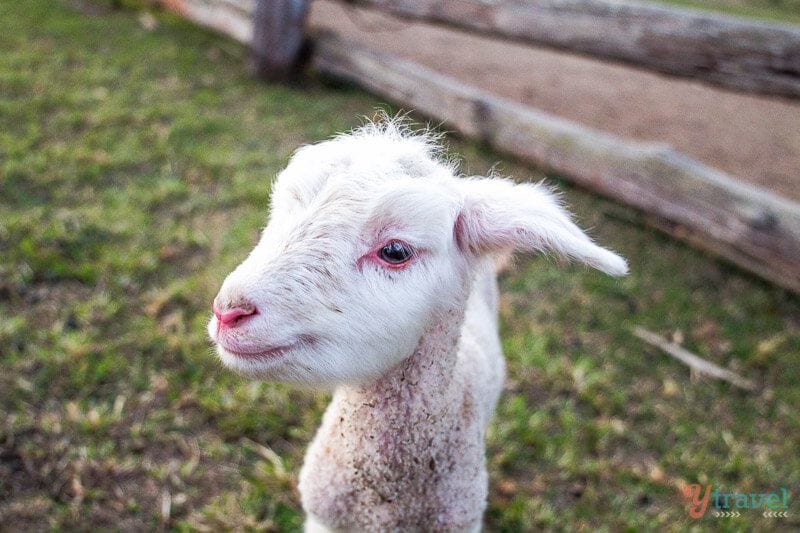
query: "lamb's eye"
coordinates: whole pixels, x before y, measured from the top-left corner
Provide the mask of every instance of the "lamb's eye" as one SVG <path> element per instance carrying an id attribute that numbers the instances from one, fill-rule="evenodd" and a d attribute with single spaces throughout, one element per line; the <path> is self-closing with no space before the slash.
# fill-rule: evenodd
<path id="1" fill-rule="evenodd" d="M 384 261 L 393 265 L 397 265 L 408 261 L 413 255 L 413 250 L 407 245 L 399 241 L 391 241 L 381 248 L 378 255 Z"/>

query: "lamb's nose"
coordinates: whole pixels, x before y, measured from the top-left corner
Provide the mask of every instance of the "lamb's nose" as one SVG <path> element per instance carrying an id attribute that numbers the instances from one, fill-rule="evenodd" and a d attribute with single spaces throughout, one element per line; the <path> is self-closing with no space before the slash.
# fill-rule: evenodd
<path id="1" fill-rule="evenodd" d="M 235 307 L 222 309 L 215 304 L 213 307 L 213 311 L 220 325 L 220 326 L 229 328 L 238 326 L 243 320 L 243 318 L 257 314 L 257 308 L 253 305 L 243 305 Z"/>

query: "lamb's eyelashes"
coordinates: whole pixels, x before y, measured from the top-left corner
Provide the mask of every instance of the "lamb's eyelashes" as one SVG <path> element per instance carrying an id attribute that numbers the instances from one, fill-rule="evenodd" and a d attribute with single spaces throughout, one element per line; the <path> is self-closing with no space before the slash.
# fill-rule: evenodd
<path id="1" fill-rule="evenodd" d="M 363 272 L 364 267 L 368 265 L 381 269 L 392 271 L 402 271 L 411 265 L 419 257 L 415 247 L 400 239 L 391 239 L 383 243 L 376 246 L 360 257 L 356 262 L 359 271 Z"/>

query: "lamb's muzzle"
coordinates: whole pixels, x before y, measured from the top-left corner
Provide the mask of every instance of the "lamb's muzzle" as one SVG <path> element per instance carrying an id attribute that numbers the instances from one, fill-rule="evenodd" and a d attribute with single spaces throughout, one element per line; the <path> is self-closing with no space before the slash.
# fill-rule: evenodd
<path id="1" fill-rule="evenodd" d="M 621 257 L 594 244 L 571 220 L 554 195 L 542 185 L 516 184 L 508 180 L 458 177 L 454 164 L 441 158 L 433 135 L 413 135 L 389 120 L 298 151 L 274 183 L 270 219 L 255 250 L 226 279 L 216 300 L 225 306 L 217 309 L 207 328 L 224 364 L 245 376 L 334 389 L 333 400 L 308 451 L 299 484 L 309 528 L 376 531 L 397 530 L 461 531 L 480 528 L 487 492 L 484 434 L 502 386 L 505 371 L 497 330 L 497 292 L 493 258 L 514 250 L 549 253 L 578 260 L 612 275 L 623 275 L 628 267 Z"/>

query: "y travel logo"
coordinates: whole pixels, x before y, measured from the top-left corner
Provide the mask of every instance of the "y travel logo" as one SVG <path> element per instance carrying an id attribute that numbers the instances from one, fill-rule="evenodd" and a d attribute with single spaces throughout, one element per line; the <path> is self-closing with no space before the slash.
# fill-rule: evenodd
<path id="1" fill-rule="evenodd" d="M 768 493 L 753 493 L 723 492 L 711 485 L 690 484 L 684 487 L 683 496 L 688 504 L 688 513 L 691 518 L 698 519 L 704 517 L 709 509 L 711 514 L 716 517 L 737 517 L 746 512 L 760 512 L 764 517 L 781 518 L 789 516 L 789 510 L 790 492 L 785 488 L 781 487 L 777 491 Z"/>

